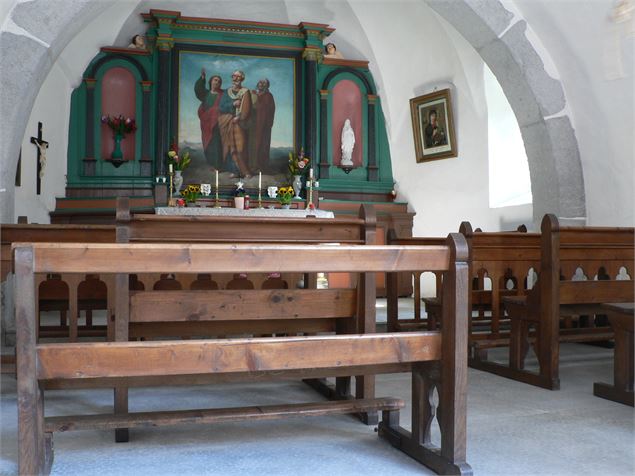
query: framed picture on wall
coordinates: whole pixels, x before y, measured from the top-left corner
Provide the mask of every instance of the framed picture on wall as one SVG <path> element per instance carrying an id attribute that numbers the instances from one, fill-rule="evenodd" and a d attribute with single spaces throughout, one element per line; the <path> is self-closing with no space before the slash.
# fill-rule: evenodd
<path id="1" fill-rule="evenodd" d="M 410 104 L 416 155 L 417 163 L 457 156 L 457 146 L 455 136 L 451 98 L 449 89 L 438 91 L 417 97 L 410 100 Z"/>
<path id="2" fill-rule="evenodd" d="M 297 52 L 276 52 L 238 48 L 202 47 L 179 45 L 174 52 L 173 74 L 175 90 L 173 98 L 173 137 L 180 150 L 189 152 L 191 160 L 190 167 L 183 173 L 184 183 L 211 182 L 215 170 L 219 171 L 221 185 L 233 185 L 236 177 L 246 178 L 248 187 L 260 171 L 264 185 L 274 185 L 283 181 L 287 170 L 289 152 L 296 151 L 300 132 L 299 122 L 300 94 L 298 83 L 301 79 L 300 58 Z"/>

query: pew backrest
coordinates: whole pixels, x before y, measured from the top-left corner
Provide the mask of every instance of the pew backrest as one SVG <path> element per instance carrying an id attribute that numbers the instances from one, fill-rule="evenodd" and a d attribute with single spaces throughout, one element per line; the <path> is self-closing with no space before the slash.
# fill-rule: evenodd
<path id="1" fill-rule="evenodd" d="M 610 302 L 634 302 L 634 293 L 632 277 L 635 267 L 635 229 L 614 227 L 562 227 L 555 215 L 548 214 L 543 219 L 541 227 L 542 233 L 542 252 L 541 265 L 542 271 L 539 278 L 541 312 L 546 312 L 553 316 L 559 315 L 560 306 L 578 304 L 598 304 Z M 622 267 L 631 279 L 625 280 L 617 278 Z"/>

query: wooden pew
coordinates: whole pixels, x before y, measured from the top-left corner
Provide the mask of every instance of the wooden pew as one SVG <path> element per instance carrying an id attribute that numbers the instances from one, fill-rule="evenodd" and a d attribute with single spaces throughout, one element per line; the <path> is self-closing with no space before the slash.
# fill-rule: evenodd
<path id="1" fill-rule="evenodd" d="M 539 234 L 526 234 L 527 228 L 523 225 L 519 226 L 515 232 L 494 232 L 486 233 L 479 231 L 473 232 L 469 222 L 462 222 L 458 231 L 465 236 L 470 250 L 470 279 L 469 307 L 472 311 L 469 316 L 470 349 L 479 348 L 480 358 L 486 358 L 486 348 L 507 343 L 508 330 L 501 331 L 501 322 L 503 322 L 501 296 L 512 294 L 522 294 L 527 291 L 524 286 L 527 272 L 539 263 Z M 442 284 L 440 273 L 436 273 L 436 281 L 437 297 L 421 298 L 419 285 L 421 273 L 414 275 L 414 294 L 415 316 L 412 320 L 398 319 L 397 300 L 394 281 L 388 284 L 388 331 L 395 331 L 424 327 L 430 330 L 436 329 L 442 310 L 441 288 Z M 400 239 L 391 234 L 389 243 L 399 245 L 433 245 L 441 243 L 443 238 L 408 238 Z M 427 319 L 421 320 L 421 300 L 425 303 Z M 516 284 L 513 290 L 506 290 L 506 283 L 510 280 Z M 491 279 L 492 285 L 490 290 L 485 289 L 485 277 Z"/>
<path id="2" fill-rule="evenodd" d="M 541 227 L 541 262 L 538 282 L 526 296 L 504 297 L 503 301 L 511 321 L 511 332 L 509 358 L 509 366 L 489 362 L 481 367 L 496 374 L 553 390 L 559 388 L 559 342 L 581 342 L 602 341 L 613 338 L 613 333 L 608 326 L 601 326 L 597 319 L 588 325 L 561 329 L 561 320 L 563 316 L 576 318 L 581 315 L 594 315 L 605 314 L 600 307 L 603 302 L 634 302 L 633 280 L 615 280 L 622 266 L 631 274 L 635 271 L 634 250 L 634 228 L 561 227 L 556 216 L 548 214 L 543 219 Z M 536 329 L 533 343 L 540 369 L 537 373 L 524 369 L 524 363 L 529 347 L 530 328 Z M 583 270 L 589 280 L 571 280 L 579 267 Z"/>
<path id="3" fill-rule="evenodd" d="M 11 245 L 15 242 L 81 242 L 110 243 L 125 241 L 135 242 L 216 243 L 258 242 L 263 243 L 327 243 L 362 244 L 374 242 L 376 223 L 373 207 L 365 207 L 360 218 L 331 219 L 206 217 L 171 217 L 146 214 L 130 215 L 128 197 L 117 200 L 119 222 L 115 225 L 3 225 L 0 231 L 2 247 L 2 280 L 11 270 Z M 39 328 L 41 337 L 61 337 L 68 336 L 71 341 L 76 341 L 78 336 L 93 337 L 106 336 L 105 326 L 78 326 L 77 319 L 80 311 L 85 310 L 89 321 L 93 309 L 107 307 L 108 319 L 112 319 L 113 309 L 110 298 L 114 284 L 75 275 L 39 277 L 45 296 L 41 303 L 44 310 L 56 310 L 60 312 L 60 325 Z M 159 275 L 145 274 L 136 278 L 149 290 L 160 279 Z M 308 274 L 304 278 L 307 286 L 316 287 L 317 276 Z M 252 276 L 256 287 L 261 288 L 267 275 Z M 196 277 L 184 277 L 180 287 L 189 288 Z M 293 285 L 302 276 L 296 273 L 288 276 Z M 219 282 L 222 288 L 230 278 L 223 278 Z M 68 326 L 64 324 L 68 315 Z"/>
<path id="4" fill-rule="evenodd" d="M 488 349 L 495 347 L 509 346 L 509 331 L 510 325 L 504 310 L 502 299 L 506 296 L 525 296 L 529 290 L 530 281 L 527 277 L 532 273 L 538 273 L 540 269 L 540 233 L 528 233 L 524 225 L 519 226 L 516 231 L 504 232 L 473 232 L 469 222 L 463 222 L 459 230 L 466 238 L 469 250 L 469 273 L 472 287 L 469 297 L 469 304 L 473 312 L 469 317 L 470 324 L 469 333 L 469 366 L 480 369 L 483 362 L 488 362 Z M 491 289 L 487 290 L 485 284 L 486 278 L 490 280 Z"/>
<path id="5" fill-rule="evenodd" d="M 131 214 L 128 197 L 118 197 L 117 202 L 117 242 L 174 243 L 265 243 L 316 244 L 331 243 L 355 245 L 371 244 L 375 242 L 377 220 L 374 207 L 370 205 L 361 205 L 357 217 L 339 217 L 335 219 L 267 217 L 187 216 L 172 216 L 145 214 Z M 250 274 L 249 278 L 256 288 L 261 288 L 267 276 Z M 317 275 L 304 275 L 305 286 L 317 287 Z M 286 275 L 287 280 L 294 283 L 303 276 L 296 273 Z M 221 288 L 225 288 L 226 281 L 231 278 L 219 276 L 217 280 Z M 183 288 L 188 287 L 187 277 L 178 277 L 187 280 L 182 283 Z"/>
<path id="6" fill-rule="evenodd" d="M 431 270 L 420 270 L 412 273 L 413 281 L 413 293 L 414 315 L 411 319 L 399 319 L 398 304 L 399 275 L 392 273 L 386 275 L 387 320 L 387 331 L 394 332 L 421 329 L 435 330 L 436 326 L 431 321 L 422 319 L 421 306 L 421 286 L 420 284 L 422 272 Z M 437 237 L 416 237 L 398 238 L 394 230 L 389 230 L 387 240 L 387 245 L 394 246 L 442 246 L 445 242 L 445 238 Z M 435 273 L 435 278 L 437 295 L 441 297 L 442 281 L 442 273 Z"/>
<path id="7" fill-rule="evenodd" d="M 38 303 L 42 311 L 52 310 L 60 312 L 60 326 L 38 326 L 38 337 L 61 337 L 68 336 L 71 341 L 76 341 L 78 336 L 106 336 L 106 326 L 92 325 L 92 311 L 96 309 L 106 309 L 109 315 L 113 308 L 112 303 L 104 289 L 112 288 L 112 283 L 102 282 L 97 276 L 87 280 L 85 276 L 67 276 L 38 276 L 39 281 L 35 294 L 44 293 Z M 21 242 L 44 243 L 75 243 L 79 242 L 102 243 L 115 243 L 115 225 L 50 225 L 21 223 L 19 224 L 3 224 L 0 229 L 1 277 L 3 282 L 12 271 L 11 247 L 13 243 Z M 87 325 L 78 327 L 77 318 L 81 310 L 86 311 Z"/>
<path id="8" fill-rule="evenodd" d="M 182 337 L 248 335 L 256 337 L 264 335 L 333 332 L 350 332 L 356 326 L 351 321 L 358 317 L 356 306 L 357 295 L 355 289 L 330 290 L 322 293 L 318 302 L 307 299 L 299 303 L 295 289 L 287 292 L 255 291 L 251 280 L 258 282 L 258 290 L 264 286 L 266 275 L 249 274 L 249 278 L 238 279 L 239 268 L 235 268 L 230 276 L 234 276 L 231 282 L 221 275 L 212 276 L 223 284 L 224 291 L 210 293 L 208 301 L 203 304 L 206 309 L 214 309 L 216 319 L 205 321 L 190 319 L 183 321 L 171 321 L 168 316 L 151 320 L 131 319 L 128 338 Z M 323 244 L 364 245 L 375 241 L 376 217 L 373 206 L 361 205 L 358 218 L 341 219 L 236 217 L 210 216 L 166 216 L 129 213 L 128 198 L 120 197 L 117 201 L 117 241 L 123 243 L 196 243 Z M 336 377 L 335 387 L 323 379 L 305 379 L 306 383 L 329 399 L 351 399 L 351 377 Z M 279 307 L 270 305 L 273 299 L 292 302 L 297 305 L 312 307 L 314 312 L 284 309 L 293 314 L 303 314 L 303 319 L 278 318 Z M 161 316 L 161 309 L 171 301 L 184 299 L 185 291 L 180 294 L 172 292 L 154 293 L 150 298 L 160 305 L 151 308 L 150 315 Z M 360 398 L 374 394 L 374 376 L 366 375 L 356 379 L 355 393 Z M 365 333 L 375 333 L 374 301 L 363 309 L 365 318 L 355 330 Z M 189 289 L 192 275 L 178 274 L 172 282 L 166 279 L 164 289 Z M 119 386 L 116 390 L 116 411 L 127 408 L 127 389 Z M 317 289 L 317 274 L 304 273 L 305 288 Z M 370 425 L 378 424 L 377 412 L 359 414 L 362 421 Z M 127 429 L 118 429 L 115 434 L 116 442 L 128 441 Z M 297 273 L 285 274 L 286 279 L 294 283 L 303 275 Z M 198 315 L 201 309 L 189 309 L 190 315 Z M 148 281 L 148 274 L 142 274 L 138 279 Z M 256 292 L 232 292 L 231 288 Z"/>
<path id="9" fill-rule="evenodd" d="M 53 461 L 52 434 L 57 431 L 123 428 L 191 423 L 382 411 L 379 435 L 398 448 L 440 474 L 472 474 L 466 459 L 466 427 L 467 249 L 463 236 L 450 235 L 444 247 L 272 245 L 75 244 L 15 244 L 19 460 L 19 474 L 48 474 Z M 308 273 L 326 271 L 360 273 L 357 328 L 350 335 L 256 338 L 245 339 L 127 342 L 129 322 L 154 316 L 149 307 L 158 305 L 150 296 L 129 291 L 129 275 L 135 273 L 230 273 L 238 267 L 247 272 L 288 272 L 300 269 Z M 44 417 L 44 388 L 139 386 L 250 380 L 365 375 L 398 371 L 413 372 L 412 433 L 399 427 L 399 410 L 405 404 L 397 399 L 368 397 L 359 400 L 261 407 Z M 112 274 L 116 282 L 116 342 L 36 344 L 35 275 L 45 273 Z M 444 272 L 444 308 L 442 330 L 429 332 L 364 334 L 368 309 L 376 298 L 373 272 L 409 272 L 422 269 Z M 171 301 L 172 313 L 159 315 L 182 322 L 195 318 L 201 321 L 218 319 L 215 310 L 205 308 L 210 291 L 188 291 L 187 299 Z M 437 410 L 441 433 L 441 449 L 431 446 L 430 429 L 435 413 L 430 397 L 436 386 L 441 404 Z M 269 305 L 290 320 L 301 319 L 312 310 L 304 306 L 294 307 L 302 312 L 285 311 L 292 301 L 272 298 Z M 328 290 L 293 290 L 314 297 Z M 297 259 L 288 260 L 289 253 Z"/>

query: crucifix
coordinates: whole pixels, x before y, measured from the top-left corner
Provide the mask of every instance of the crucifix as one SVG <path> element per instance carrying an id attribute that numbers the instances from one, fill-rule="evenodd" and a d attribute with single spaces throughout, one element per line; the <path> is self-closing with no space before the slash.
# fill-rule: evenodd
<path id="1" fill-rule="evenodd" d="M 36 192 L 37 196 L 41 194 L 41 181 L 43 177 L 46 164 L 46 150 L 48 147 L 49 143 L 43 140 L 42 135 L 42 123 L 38 121 L 38 137 L 30 137 L 30 142 L 34 144 L 38 148 L 37 155 L 37 161 Z"/>

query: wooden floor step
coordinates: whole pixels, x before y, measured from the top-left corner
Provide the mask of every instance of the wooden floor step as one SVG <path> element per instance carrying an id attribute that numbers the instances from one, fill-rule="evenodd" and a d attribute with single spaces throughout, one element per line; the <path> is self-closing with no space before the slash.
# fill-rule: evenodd
<path id="1" fill-rule="evenodd" d="M 45 432 L 60 432 L 93 429 L 108 429 L 163 426 L 196 423 L 212 423 L 247 420 L 269 420 L 288 417 L 301 417 L 359 413 L 378 411 L 395 411 L 404 408 L 405 404 L 403 399 L 386 397 L 383 398 L 334 401 L 311 403 L 213 409 L 183 410 L 179 411 L 144 412 L 121 414 L 104 414 L 73 416 L 45 417 Z"/>

